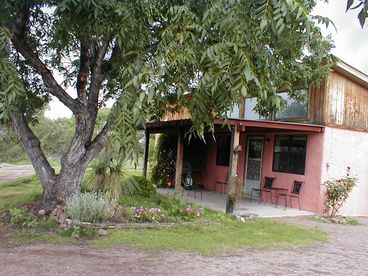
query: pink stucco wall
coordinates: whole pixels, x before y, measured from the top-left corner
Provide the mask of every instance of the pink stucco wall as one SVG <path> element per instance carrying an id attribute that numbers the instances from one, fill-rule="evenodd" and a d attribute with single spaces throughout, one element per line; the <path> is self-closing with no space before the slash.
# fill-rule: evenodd
<path id="1" fill-rule="evenodd" d="M 304 182 L 300 196 L 301 205 L 302 209 L 309 211 L 321 213 L 322 211 L 321 194 L 321 169 L 322 165 L 323 141 L 324 133 L 312 133 L 308 134 L 308 139 L 305 175 L 300 175 L 285 173 L 273 172 L 272 169 L 273 156 L 274 140 L 275 133 L 268 133 L 260 136 L 268 138 L 269 142 L 264 145 L 264 149 L 262 175 L 262 183 L 265 176 L 276 177 L 274 185 L 276 187 L 291 189 L 294 180 L 299 180 Z M 225 178 L 228 171 L 228 167 L 220 166 L 216 166 L 216 143 L 211 139 L 208 143 L 209 149 L 207 167 L 207 175 L 205 187 L 208 189 L 213 190 L 215 181 L 223 181 Z M 246 136 L 243 132 L 240 137 L 240 143 L 243 149 L 238 158 L 238 176 L 244 179 L 244 174 L 246 151 Z M 293 201 L 293 206 L 297 207 L 297 203 Z M 281 133 L 285 135 L 289 133 Z"/>
<path id="2" fill-rule="evenodd" d="M 217 148 L 216 143 L 213 139 L 209 139 L 211 140 L 207 141 L 209 149 L 208 153 L 207 170 L 205 188 L 213 191 L 216 180 L 217 181 L 225 181 L 226 175 L 229 170 L 228 166 L 216 166 L 216 154 Z M 243 132 L 240 136 L 240 143 L 242 150 L 239 155 L 238 160 L 238 167 L 237 171 L 239 177 L 244 178 L 244 169 L 246 141 L 246 137 Z M 220 186 L 216 186 L 217 190 L 220 191 Z"/>
<path id="3" fill-rule="evenodd" d="M 307 140 L 307 148 L 306 161 L 305 174 L 303 175 L 275 172 L 272 170 L 273 160 L 274 138 L 276 134 L 268 134 L 264 137 L 269 138 L 270 142 L 265 144 L 264 151 L 262 178 L 263 180 L 265 176 L 276 178 L 273 185 L 276 187 L 285 188 L 291 191 L 294 181 L 296 180 L 304 182 L 300 194 L 300 199 L 301 209 L 318 213 L 322 213 L 322 205 L 320 201 L 321 188 L 321 169 L 322 163 L 323 141 L 323 133 L 309 133 Z M 292 202 L 294 207 L 297 207 L 297 202 L 295 198 Z"/>
<path id="4" fill-rule="evenodd" d="M 345 205 L 342 206 L 341 214 L 359 216 L 368 216 L 368 136 L 367 132 L 356 131 L 336 128 L 326 127 L 325 130 L 325 145 L 323 154 L 322 177 L 322 182 L 328 179 L 335 178 L 340 178 L 346 175 L 347 167 L 351 167 L 351 175 L 356 176 L 359 181 L 357 185 L 351 193 Z"/>

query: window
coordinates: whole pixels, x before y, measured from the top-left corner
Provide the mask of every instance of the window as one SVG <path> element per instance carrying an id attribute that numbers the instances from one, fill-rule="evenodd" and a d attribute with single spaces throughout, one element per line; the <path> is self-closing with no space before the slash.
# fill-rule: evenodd
<path id="1" fill-rule="evenodd" d="M 234 105 L 231 110 L 227 112 L 227 118 L 239 119 L 239 106 L 238 104 L 234 104 Z"/>
<path id="2" fill-rule="evenodd" d="M 223 166 L 229 166 L 230 152 L 231 135 L 222 135 L 217 137 L 217 150 L 216 161 L 216 165 Z"/>
<path id="3" fill-rule="evenodd" d="M 286 100 L 287 104 L 285 110 L 281 111 L 282 112 L 277 112 L 275 118 L 278 119 L 283 119 L 302 118 L 306 118 L 308 114 L 308 110 L 307 101 L 308 91 L 306 90 L 298 90 L 297 89 L 296 94 L 297 92 L 300 98 L 298 101 L 289 97 L 287 92 L 283 92 L 279 93 L 279 96 Z"/>
<path id="4" fill-rule="evenodd" d="M 245 101 L 245 111 L 244 118 L 247 120 L 260 120 L 261 118 L 257 111 L 254 110 L 254 109 L 256 106 L 257 102 L 257 98 L 253 97 L 255 98 L 246 98 Z"/>
<path id="5" fill-rule="evenodd" d="M 278 135 L 275 137 L 274 154 L 273 167 L 273 171 L 291 173 L 304 175 L 305 171 L 306 150 L 307 142 L 307 135 Z"/>

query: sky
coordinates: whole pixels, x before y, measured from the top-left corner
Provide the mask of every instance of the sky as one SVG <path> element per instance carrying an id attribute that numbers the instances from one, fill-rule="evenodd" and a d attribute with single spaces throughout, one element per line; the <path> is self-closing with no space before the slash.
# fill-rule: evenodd
<path id="1" fill-rule="evenodd" d="M 337 30 L 331 25 L 327 30 L 322 27 L 323 34 L 326 35 L 331 34 L 332 38 L 335 43 L 335 47 L 332 51 L 332 53 L 345 62 L 368 75 L 368 26 L 362 29 L 357 18 L 358 10 L 345 12 L 346 6 L 346 0 L 331 0 L 327 3 L 320 0 L 312 13 L 320 15 L 330 18 L 334 23 Z M 45 114 L 48 118 L 55 119 L 61 117 L 71 117 L 72 114 L 70 110 L 65 107 L 61 102 L 54 98 Z"/>

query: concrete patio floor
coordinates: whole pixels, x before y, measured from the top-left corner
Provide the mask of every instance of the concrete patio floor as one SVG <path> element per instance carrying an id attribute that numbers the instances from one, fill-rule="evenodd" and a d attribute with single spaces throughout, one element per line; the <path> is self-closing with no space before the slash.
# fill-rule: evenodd
<path id="1" fill-rule="evenodd" d="M 286 217 L 303 216 L 314 215 L 314 213 L 293 208 L 288 207 L 284 211 L 284 206 L 280 205 L 276 208 L 274 204 L 263 203 L 259 204 L 259 200 L 255 199 L 243 198 L 239 206 L 234 213 L 241 215 L 247 215 L 251 214 L 255 215 L 259 217 L 269 218 L 274 217 Z M 212 191 L 202 190 L 202 201 L 201 198 L 200 192 L 196 191 L 196 198 L 193 191 L 184 191 L 182 198 L 188 202 L 197 204 L 201 206 L 223 212 L 225 212 L 226 200 L 226 194 Z M 161 188 L 157 189 L 159 193 L 169 195 L 174 195 L 174 189 Z"/>

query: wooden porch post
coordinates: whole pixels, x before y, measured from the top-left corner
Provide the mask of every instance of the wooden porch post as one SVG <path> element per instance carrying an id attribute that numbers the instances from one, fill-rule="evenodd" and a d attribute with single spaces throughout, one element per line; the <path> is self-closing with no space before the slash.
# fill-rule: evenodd
<path id="1" fill-rule="evenodd" d="M 236 150 L 238 146 L 239 148 L 240 136 L 240 131 L 237 129 L 237 125 L 232 127 L 231 138 L 230 156 L 229 169 L 228 190 L 226 208 L 226 213 L 233 213 L 234 205 L 233 197 L 235 192 L 235 187 L 233 184 L 233 178 L 237 175 L 238 157 L 239 154 L 237 150 Z"/>
<path id="2" fill-rule="evenodd" d="M 149 143 L 150 135 L 148 130 L 146 128 L 145 133 L 145 140 L 144 157 L 142 173 L 144 178 L 147 178 L 147 166 L 148 162 L 149 148 Z"/>
<path id="3" fill-rule="evenodd" d="M 184 144 L 184 139 L 182 131 L 179 131 L 178 135 L 177 150 L 176 166 L 175 175 L 175 193 L 179 193 L 181 192 L 182 172 L 183 168 L 183 164 Z"/>

